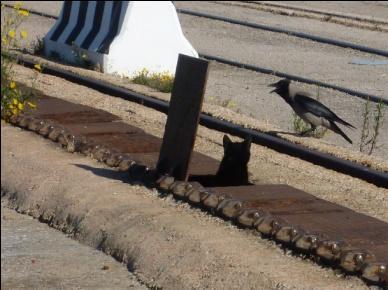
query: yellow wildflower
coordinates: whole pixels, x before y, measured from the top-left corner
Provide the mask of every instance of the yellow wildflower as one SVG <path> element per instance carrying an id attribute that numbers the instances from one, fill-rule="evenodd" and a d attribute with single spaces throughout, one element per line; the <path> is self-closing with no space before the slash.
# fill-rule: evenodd
<path id="1" fill-rule="evenodd" d="M 29 106 L 29 107 L 34 109 L 35 107 L 36 109 L 36 104 L 35 104 L 31 102 L 27 102 L 27 103 Z"/>
<path id="2" fill-rule="evenodd" d="M 14 105 L 18 105 L 19 101 L 15 98 L 13 98 L 13 103 Z"/>
<path id="3" fill-rule="evenodd" d="M 11 81 L 9 86 L 11 90 L 12 89 L 15 89 L 16 87 L 16 83 L 13 81 Z"/>
<path id="4" fill-rule="evenodd" d="M 7 39 L 8 38 L 4 37 L 2 39 L 3 44 L 7 45 L 5 44 L 7 44 Z"/>
<path id="5" fill-rule="evenodd" d="M 22 38 L 27 38 L 28 34 L 26 30 L 25 32 L 24 30 L 20 32 L 21 39 Z"/>
<path id="6" fill-rule="evenodd" d="M 12 109 L 12 111 L 13 115 L 17 115 L 18 114 L 18 110 L 19 109 L 16 108 Z"/>
<path id="7" fill-rule="evenodd" d="M 15 30 L 10 30 L 8 33 L 8 34 L 10 38 L 14 38 L 16 33 L 15 34 Z"/>
<path id="8" fill-rule="evenodd" d="M 22 4 L 22 2 L 17 2 L 13 7 L 15 8 L 13 9 L 19 10 L 21 8 Z"/>
<path id="9" fill-rule="evenodd" d="M 19 13 L 18 11 L 19 15 L 25 16 L 25 17 L 29 16 L 29 12 L 27 10 L 21 9 L 20 11 L 19 9 Z"/>
<path id="10" fill-rule="evenodd" d="M 35 64 L 34 67 L 38 72 L 41 72 L 42 69 L 40 64 Z"/>
<path id="11" fill-rule="evenodd" d="M 19 103 L 17 108 L 20 110 L 23 110 L 24 109 L 24 105 L 21 103 Z"/>
<path id="12" fill-rule="evenodd" d="M 14 105 L 12 103 L 8 105 L 9 110 L 10 109 L 13 109 L 14 107 Z"/>

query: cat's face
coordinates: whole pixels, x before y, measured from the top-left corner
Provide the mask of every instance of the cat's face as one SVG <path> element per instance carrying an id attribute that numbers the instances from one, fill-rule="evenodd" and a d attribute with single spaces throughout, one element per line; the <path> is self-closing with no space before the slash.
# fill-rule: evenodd
<path id="1" fill-rule="evenodd" d="M 245 165 L 247 164 L 250 158 L 250 156 L 251 138 L 249 137 L 242 142 L 232 142 L 228 136 L 224 135 L 223 141 L 224 153 L 224 161 L 229 163 L 239 165 L 237 164 Z"/>

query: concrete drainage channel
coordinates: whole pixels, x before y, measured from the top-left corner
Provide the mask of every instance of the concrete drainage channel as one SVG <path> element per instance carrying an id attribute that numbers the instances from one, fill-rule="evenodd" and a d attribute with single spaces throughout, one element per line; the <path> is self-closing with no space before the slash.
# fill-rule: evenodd
<path id="1" fill-rule="evenodd" d="M 105 163 L 110 166 L 129 173 L 130 180 L 172 195 L 177 198 L 225 219 L 230 220 L 241 227 L 258 231 L 264 236 L 275 240 L 290 249 L 318 257 L 333 267 L 339 267 L 346 272 L 359 275 L 369 282 L 380 285 L 388 285 L 388 254 L 387 250 L 388 232 L 388 224 L 338 205 L 320 199 L 307 193 L 285 185 L 259 185 L 204 188 L 200 183 L 178 181 L 167 175 L 160 176 L 154 169 L 159 154 L 161 139 L 146 133 L 141 129 L 134 127 L 120 121 L 118 117 L 104 111 L 46 96 L 39 100 L 38 109 L 12 118 L 11 123 L 22 128 L 35 132 L 60 144 L 70 152 L 79 152 Z M 194 152 L 189 175 L 201 175 L 215 174 L 219 164 L 217 160 Z"/>

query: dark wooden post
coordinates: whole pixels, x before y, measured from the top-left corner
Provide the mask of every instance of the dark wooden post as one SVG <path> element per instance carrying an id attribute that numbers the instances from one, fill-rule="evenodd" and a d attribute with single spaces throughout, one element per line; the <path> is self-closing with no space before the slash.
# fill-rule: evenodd
<path id="1" fill-rule="evenodd" d="M 157 167 L 158 172 L 162 174 L 169 174 L 180 180 L 187 181 L 188 170 L 189 164 L 195 141 L 196 134 L 205 91 L 208 71 L 208 62 L 204 60 L 180 54 L 178 60 L 174 83 L 170 101 L 168 116 L 158 162 Z"/>

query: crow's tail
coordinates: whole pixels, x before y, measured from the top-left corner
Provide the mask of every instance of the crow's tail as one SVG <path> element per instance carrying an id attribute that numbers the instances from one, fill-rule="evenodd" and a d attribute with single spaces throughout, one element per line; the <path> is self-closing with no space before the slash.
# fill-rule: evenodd
<path id="1" fill-rule="evenodd" d="M 356 129 L 356 127 L 340 118 L 337 116 L 336 115 L 336 119 L 335 121 L 349 127 Z"/>
<path id="2" fill-rule="evenodd" d="M 339 134 L 351 144 L 353 144 L 351 139 L 333 122 L 330 122 L 331 127 L 329 128 L 332 130 L 338 134 Z"/>

